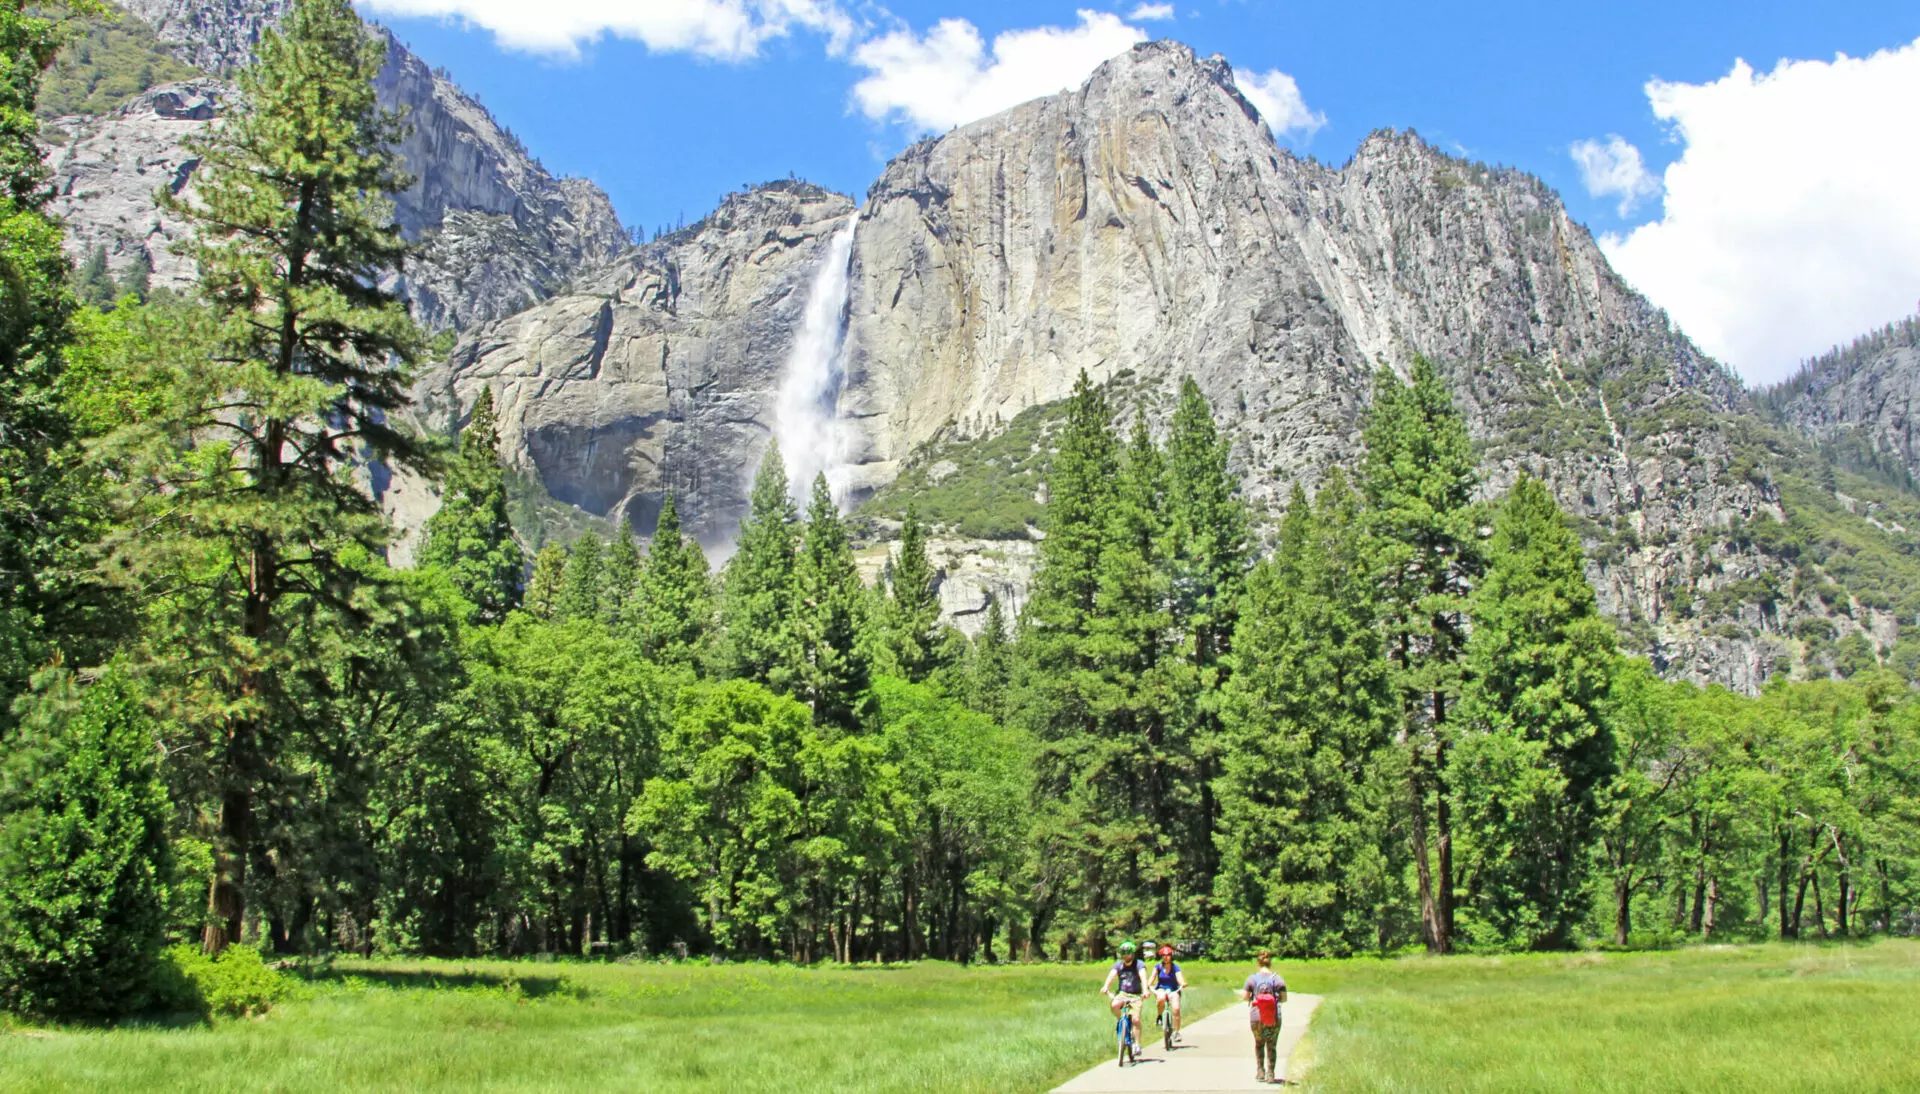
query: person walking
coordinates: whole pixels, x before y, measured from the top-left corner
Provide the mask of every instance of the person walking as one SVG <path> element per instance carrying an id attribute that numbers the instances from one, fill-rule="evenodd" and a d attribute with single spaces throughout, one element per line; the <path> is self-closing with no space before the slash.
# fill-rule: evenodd
<path id="1" fill-rule="evenodd" d="M 1272 954 L 1263 949 L 1257 956 L 1257 968 L 1246 980 L 1239 993 L 1241 998 L 1249 1003 L 1249 1020 L 1254 1043 L 1257 1082 L 1268 1083 L 1281 1081 L 1276 1074 L 1277 1043 L 1281 1025 L 1280 1005 L 1286 1001 L 1287 991 L 1285 980 L 1272 970 Z"/>

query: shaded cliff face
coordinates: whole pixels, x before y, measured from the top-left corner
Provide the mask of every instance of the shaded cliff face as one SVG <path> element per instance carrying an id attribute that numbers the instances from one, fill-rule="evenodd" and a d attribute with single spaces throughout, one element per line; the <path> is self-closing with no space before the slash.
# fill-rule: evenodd
<path id="1" fill-rule="evenodd" d="M 515 313 L 555 293 L 581 270 L 603 263 L 628 248 L 627 236 L 604 193 L 585 180 L 553 178 L 472 98 L 388 36 L 388 60 L 376 83 L 383 105 L 404 111 L 412 131 L 399 150 L 415 184 L 395 202 L 397 223 L 424 246 L 399 286 L 422 322 L 433 328 L 460 327 Z M 48 127 L 48 159 L 55 172 L 55 212 L 67 222 L 70 253 L 78 256 L 104 245 L 115 271 L 143 256 L 155 267 L 155 285 L 177 285 L 193 278 L 192 264 L 171 253 L 183 226 L 153 208 L 153 193 L 163 184 L 177 193 L 191 190 L 197 160 L 182 146 L 238 100 L 232 84 L 210 78 L 153 88 L 108 115 L 56 118 Z M 225 68 L 248 60 L 259 26 L 270 25 L 284 6 L 269 2 L 221 4 L 210 0 L 173 0 L 133 8 L 155 19 L 164 40 L 172 27 L 184 36 L 183 54 L 207 64 L 206 50 Z M 245 10 L 247 31 L 208 38 L 194 36 L 229 7 Z"/>
<path id="2" fill-rule="evenodd" d="M 1859 339 L 1851 345 L 1809 362 L 1799 375 L 1761 394 L 1761 402 L 1784 424 L 1830 450 L 1837 462 L 1887 478 L 1920 481 L 1920 318 L 1911 318 Z"/>
<path id="3" fill-rule="evenodd" d="M 799 327 L 810 277 L 833 234 L 854 210 L 850 199 L 807 184 L 779 184 L 732 196 L 706 221 L 635 251 L 569 291 L 518 316 L 484 325 L 464 336 L 448 363 L 425 376 L 415 392 L 420 411 L 432 427 L 451 431 L 485 386 L 495 391 L 503 450 L 519 469 L 534 473 L 554 499 L 651 530 L 666 489 L 675 490 L 689 531 L 715 547 L 725 542 L 745 510 L 748 488 L 771 433 L 783 364 Z"/>

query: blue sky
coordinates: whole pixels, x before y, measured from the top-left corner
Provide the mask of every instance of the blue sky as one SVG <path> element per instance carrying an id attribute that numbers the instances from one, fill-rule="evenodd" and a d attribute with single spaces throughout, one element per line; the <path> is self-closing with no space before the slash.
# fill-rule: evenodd
<path id="1" fill-rule="evenodd" d="M 862 46 L 890 33 L 916 47 L 941 19 L 961 19 L 976 29 L 990 63 L 996 36 L 1047 27 L 1088 29 L 1090 10 L 1111 35 L 1119 25 L 1223 54 L 1243 73 L 1286 73 L 1313 119 L 1281 135 L 1296 151 L 1338 164 L 1374 127 L 1411 127 L 1449 151 L 1534 172 L 1561 191 L 1577 219 L 1615 240 L 1622 271 L 1692 328 L 1721 331 L 1701 340 L 1751 376 L 1769 378 L 1835 338 L 1910 311 L 1920 295 L 1920 267 L 1893 258 L 1884 300 L 1815 329 L 1749 335 L 1750 346 L 1725 330 L 1751 331 L 1755 322 L 1686 298 L 1689 287 L 1650 289 L 1673 258 L 1728 236 L 1778 235 L 1769 223 L 1707 227 L 1722 188 L 1745 186 L 1753 158 L 1787 154 L 1805 138 L 1821 156 L 1820 133 L 1780 132 L 1780 148 L 1707 163 L 1713 132 L 1763 133 L 1765 112 L 1792 113 L 1759 94 L 1700 96 L 1664 121 L 1655 117 L 1648 81 L 1705 87 L 1726 79 L 1739 58 L 1766 77 L 1782 59 L 1824 62 L 1900 49 L 1920 38 L 1920 6 L 1911 2 L 1705 4 L 1619 0 L 1607 5 L 1282 2 L 1278 0 L 1175 0 L 1171 19 L 1138 3 L 891 0 L 885 5 L 829 0 L 361 0 L 429 63 L 446 67 L 557 173 L 583 175 L 605 187 L 626 222 L 647 227 L 699 218 L 730 188 L 791 173 L 861 195 L 888 158 L 919 134 L 909 105 L 877 121 L 854 97 L 854 86 L 874 69 Z M 1915 132 L 1920 96 L 1904 99 L 1905 61 L 1890 90 L 1870 72 L 1849 83 L 1820 65 L 1806 69 L 1811 128 L 1824 131 L 1817 111 L 1884 112 L 1885 140 Z M 748 45 L 689 39 L 687 25 L 740 15 L 761 22 Z M 1599 165 L 1614 168 L 1612 189 L 1593 196 L 1571 148 L 1592 140 Z M 1665 170 L 1689 152 L 1688 129 L 1703 166 L 1692 175 L 1694 212 L 1673 207 L 1685 194 Z M 1626 238 L 1632 227 L 1685 215 L 1694 232 Z M 1835 164 L 1841 172 L 1885 173 L 1887 163 Z M 1805 203 L 1787 194 L 1759 202 L 1762 211 Z M 1806 239 L 1834 236 L 1833 226 L 1808 225 Z M 1802 189 L 1830 193 L 1831 179 L 1811 178 Z M 1853 117 L 1850 126 L 1869 133 L 1871 118 Z M 1797 94 L 1782 81 L 1772 98 Z"/>

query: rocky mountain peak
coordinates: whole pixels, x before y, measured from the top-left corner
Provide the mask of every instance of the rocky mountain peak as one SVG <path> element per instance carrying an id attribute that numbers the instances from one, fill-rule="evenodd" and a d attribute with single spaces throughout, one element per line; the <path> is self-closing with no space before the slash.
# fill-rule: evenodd
<path id="1" fill-rule="evenodd" d="M 463 327 L 523 310 L 553 294 L 579 274 L 603 264 L 629 248 L 628 237 L 605 193 L 586 180 L 554 178 L 490 112 L 443 73 L 434 71 L 383 28 L 375 28 L 387 44 L 387 63 L 375 82 L 383 105 L 404 112 L 411 131 L 399 149 L 415 184 L 396 200 L 396 220 L 422 247 L 398 287 L 430 328 Z M 153 207 L 152 194 L 163 183 L 177 193 L 190 190 L 197 163 L 182 143 L 211 124 L 238 96 L 232 84 L 211 74 L 205 79 L 156 87 L 108 114 L 57 119 L 47 128 L 58 196 L 55 211 L 67 221 L 70 251 L 78 256 L 104 246 L 114 270 L 139 260 L 152 263 L 156 285 L 177 285 L 191 278 L 193 270 L 172 252 L 183 226 Z M 216 73 L 249 64 L 260 33 L 286 12 L 286 0 L 135 0 L 127 6 L 187 59 Z"/>

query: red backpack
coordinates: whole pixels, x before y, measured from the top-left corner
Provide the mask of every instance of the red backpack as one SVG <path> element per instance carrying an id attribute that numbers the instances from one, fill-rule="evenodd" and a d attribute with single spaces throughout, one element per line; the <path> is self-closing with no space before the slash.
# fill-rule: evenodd
<path id="1" fill-rule="evenodd" d="M 1262 979 L 1256 978 L 1253 1002 L 1259 1022 L 1262 1026 L 1273 1026 L 1279 1024 L 1278 1001 L 1278 987 L 1276 978 L 1269 973 Z"/>

